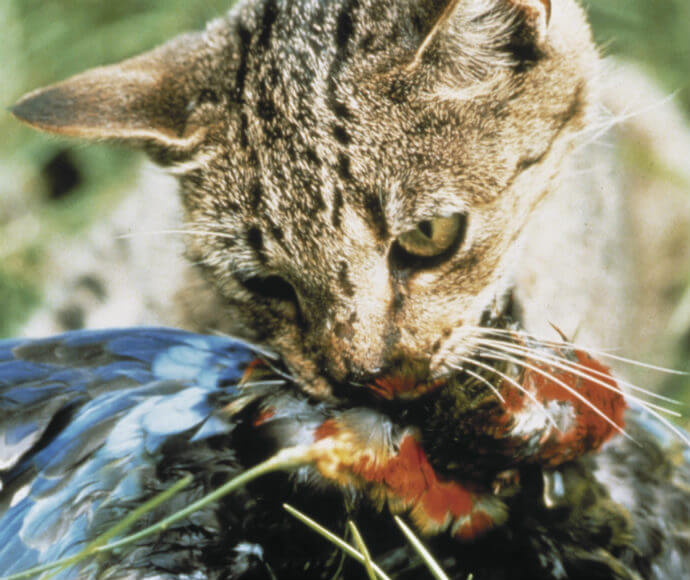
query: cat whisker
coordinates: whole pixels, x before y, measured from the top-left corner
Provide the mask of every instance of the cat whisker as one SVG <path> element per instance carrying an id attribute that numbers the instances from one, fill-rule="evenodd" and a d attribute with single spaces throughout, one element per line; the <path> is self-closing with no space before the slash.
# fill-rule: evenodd
<path id="1" fill-rule="evenodd" d="M 690 373 L 655 365 L 650 364 L 613 354 L 609 352 L 566 341 L 554 341 L 541 338 L 521 330 L 512 330 L 491 328 L 476 326 L 471 326 L 466 328 L 487 334 L 495 334 L 526 338 L 542 344 L 546 346 L 563 347 L 564 346 L 583 351 L 594 356 L 612 359 L 623 363 L 667 374 L 681 376 L 688 376 Z"/>
<path id="2" fill-rule="evenodd" d="M 266 361 L 270 370 L 276 374 L 289 381 L 294 383 L 299 381 L 297 377 L 279 369 L 273 364 L 269 361 Z"/>
<path id="3" fill-rule="evenodd" d="M 468 326 L 467 328 L 478 332 L 514 337 L 531 340 L 546 346 L 563 347 L 590 352 L 597 354 L 607 355 L 616 350 L 620 350 L 620 348 L 602 348 L 597 351 L 586 345 L 567 340 L 557 327 L 552 325 L 555 330 L 563 337 L 559 340 L 548 339 L 529 332 L 523 329 L 513 329 L 476 326 Z"/>
<path id="4" fill-rule="evenodd" d="M 475 337 L 472 341 L 476 344 L 498 349 L 518 355 L 524 355 L 533 360 L 543 362 L 585 378 L 610 390 L 622 391 L 605 382 L 598 380 L 595 376 L 610 378 L 609 374 L 597 370 L 556 355 L 547 354 L 528 347 L 498 340 L 489 340 Z M 632 390 L 640 392 L 650 397 L 672 404 L 681 405 L 681 402 L 658 394 L 616 377 L 616 383 Z M 624 393 L 628 398 L 654 407 L 677 417 L 682 417 L 681 413 L 654 404 L 629 393 Z"/>
<path id="5" fill-rule="evenodd" d="M 592 349 L 584 345 L 569 341 L 564 339 L 556 341 L 538 336 L 523 329 L 508 329 L 479 326 L 468 326 L 464 327 L 469 330 L 484 334 L 489 334 L 501 336 L 507 336 L 513 338 L 520 338 L 530 340 L 546 346 L 563 347 L 590 352 Z"/>
<path id="6" fill-rule="evenodd" d="M 604 109 L 601 113 L 601 120 L 597 123 L 591 124 L 574 135 L 574 139 L 585 138 L 573 151 L 575 154 L 587 146 L 595 142 L 607 133 L 612 129 L 630 120 L 641 116 L 647 113 L 663 107 L 676 98 L 676 93 L 673 93 L 656 102 L 647 105 L 634 110 L 629 110 L 613 116 L 608 110 Z"/>
<path id="7" fill-rule="evenodd" d="M 241 388 L 253 388 L 268 387 L 281 386 L 286 384 L 286 381 L 281 379 L 282 380 L 270 380 L 241 383 Z"/>
<path id="8" fill-rule="evenodd" d="M 245 346 L 254 352 L 272 360 L 279 360 L 279 355 L 274 351 L 265 346 L 257 344 L 247 339 L 228 334 L 218 330 L 210 330 L 211 334 L 221 337 L 231 339 Z"/>
<path id="9" fill-rule="evenodd" d="M 663 416 L 661 413 L 665 413 L 678 418 L 683 416 L 682 414 L 660 406 L 635 396 L 628 393 L 623 393 L 625 397 L 636 402 L 640 405 L 649 413 L 660 421 L 677 437 L 687 446 L 690 447 L 690 437 L 680 429 Z M 565 365 L 558 364 L 554 361 L 543 360 L 547 363 L 582 377 L 589 381 L 601 386 L 609 390 L 621 392 L 620 390 L 583 372 L 578 371 Z M 525 354 L 530 358 L 534 358 L 527 354 Z"/>
<path id="10" fill-rule="evenodd" d="M 670 421 L 662 415 L 654 410 L 647 407 L 644 407 L 646 411 L 661 422 L 688 447 L 690 447 L 690 438 L 683 430 L 676 426 Z"/>
<path id="11" fill-rule="evenodd" d="M 286 382 L 294 383 L 298 383 L 298 378 L 281 369 L 276 366 L 269 360 L 264 360 L 264 362 L 272 373 L 278 375 L 282 379 L 278 379 L 269 381 L 260 381 L 263 383 L 273 383 L 273 386 L 278 386 L 286 384 Z M 246 386 L 249 384 L 246 383 L 241 386 Z"/>
<path id="12" fill-rule="evenodd" d="M 494 392 L 497 397 L 501 402 L 501 403 L 505 403 L 505 399 L 495 386 L 493 385 L 486 379 L 480 375 L 474 372 L 469 369 L 464 369 L 464 372 L 477 380 L 481 382 L 491 390 Z"/>
<path id="13" fill-rule="evenodd" d="M 508 382 L 522 392 L 540 408 L 549 422 L 560 432 L 560 428 L 555 420 L 551 415 L 543 404 L 531 393 L 511 377 L 495 368 L 489 365 L 468 357 L 462 357 L 461 355 L 460 360 L 484 369 L 497 375 Z M 450 363 L 445 363 L 448 367 L 463 372 L 467 372 L 464 367 L 454 365 Z"/>
<path id="14" fill-rule="evenodd" d="M 481 356 L 495 360 L 510 362 L 523 367 L 543 376 L 552 382 L 560 386 L 583 403 L 606 422 L 614 428 L 626 438 L 636 443 L 634 439 L 621 427 L 603 411 L 575 389 L 552 374 L 540 368 L 502 352 L 482 352 Z"/>
<path id="15" fill-rule="evenodd" d="M 215 237 L 229 239 L 236 239 L 233 235 L 227 233 L 208 230 L 197 230 L 175 229 L 170 229 L 166 230 L 157 230 L 133 232 L 116 236 L 116 239 L 127 239 L 146 236 L 167 235 L 189 235 L 201 237 Z"/>

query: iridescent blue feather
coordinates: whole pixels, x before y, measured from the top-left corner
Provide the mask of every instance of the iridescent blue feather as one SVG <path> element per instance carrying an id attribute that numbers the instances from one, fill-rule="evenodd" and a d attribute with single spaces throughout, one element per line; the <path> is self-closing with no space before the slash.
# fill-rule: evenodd
<path id="1" fill-rule="evenodd" d="M 0 472 L 3 488 L 0 505 L 6 511 L 0 520 L 0 569 L 6 575 L 72 555 L 125 512 L 117 503 L 132 505 L 144 494 L 147 480 L 154 477 L 162 445 L 181 432 L 197 440 L 230 430 L 233 426 L 212 416 L 213 407 L 208 397 L 217 390 L 230 397 L 247 364 L 256 357 L 247 347 L 231 339 L 195 335 L 177 330 L 158 328 L 132 329 L 70 333 L 50 339 L 0 342 Z M 80 572 L 67 572 L 59 577 L 78 577 Z"/>

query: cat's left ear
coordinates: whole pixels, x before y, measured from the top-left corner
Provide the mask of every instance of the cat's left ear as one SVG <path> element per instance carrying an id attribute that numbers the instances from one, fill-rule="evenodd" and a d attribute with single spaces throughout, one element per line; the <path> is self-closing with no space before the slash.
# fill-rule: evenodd
<path id="1" fill-rule="evenodd" d="M 90 139 L 123 141 L 132 145 L 182 153 L 195 146 L 203 136 L 204 125 L 194 113 L 209 92 L 208 79 L 213 58 L 210 45 L 204 33 L 182 35 L 150 52 L 114 65 L 97 68 L 75 76 L 65 81 L 33 92 L 24 97 L 10 110 L 18 119 L 37 129 L 58 134 Z"/>
<path id="2" fill-rule="evenodd" d="M 552 4 L 550 0 L 507 0 L 521 16 L 524 24 L 533 34 L 535 42 L 539 43 L 544 41 L 546 37 L 551 17 Z"/>
<path id="3" fill-rule="evenodd" d="M 546 41 L 551 15 L 552 5 L 551 0 L 507 0 L 507 4 L 516 11 L 523 36 L 522 40 L 527 43 L 532 43 L 538 47 Z"/>
<path id="4" fill-rule="evenodd" d="M 426 34 L 417 51 L 414 61 L 419 62 L 422 56 L 437 39 L 452 27 L 456 19 L 460 19 L 464 22 L 490 21 L 491 19 L 512 21 L 513 32 L 519 43 L 532 46 L 538 48 L 545 42 L 551 17 L 551 0 L 476 0 L 446 0 L 442 3 L 430 2 L 433 7 L 430 12 L 431 20 L 426 29 Z M 462 35 L 462 30 L 458 30 L 458 34 Z"/>

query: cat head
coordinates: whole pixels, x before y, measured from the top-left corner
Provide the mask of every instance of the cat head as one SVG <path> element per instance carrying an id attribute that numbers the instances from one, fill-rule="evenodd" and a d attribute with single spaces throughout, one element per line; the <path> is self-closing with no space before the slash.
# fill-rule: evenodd
<path id="1" fill-rule="evenodd" d="M 573 0 L 256 0 L 239 3 L 225 18 L 212 22 L 203 33 L 184 35 L 151 52 L 113 66 L 96 69 L 24 97 L 12 110 L 17 117 L 37 128 L 70 136 L 120 140 L 143 148 L 179 176 L 188 235 L 188 256 L 215 291 L 220 329 L 266 343 L 278 350 L 308 390 L 325 393 L 331 384 L 366 385 L 379 377 L 403 372 L 422 384 L 443 376 L 469 352 L 475 327 L 500 306 L 510 286 L 511 250 L 529 213 L 551 188 L 561 160 L 589 119 L 597 57 L 582 10 Z"/>

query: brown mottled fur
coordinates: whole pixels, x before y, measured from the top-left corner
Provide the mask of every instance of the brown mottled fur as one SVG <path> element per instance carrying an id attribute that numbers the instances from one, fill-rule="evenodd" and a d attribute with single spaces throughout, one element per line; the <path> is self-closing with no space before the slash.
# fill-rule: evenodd
<path id="1" fill-rule="evenodd" d="M 466 0 L 458 2 L 359 0 L 245 0 L 202 33 L 184 36 L 150 53 L 118 65 L 92 71 L 25 97 L 13 110 L 18 117 L 39 128 L 72 136 L 125 140 L 142 146 L 179 176 L 187 229 L 199 232 L 188 237 L 187 254 L 193 265 L 187 290 L 180 297 L 186 324 L 201 330 L 222 330 L 268 344 L 280 352 L 308 390 L 324 393 L 331 382 L 357 384 L 404 363 L 423 380 L 441 375 L 469 349 L 468 338 L 488 313 L 502 311 L 511 286 L 515 242 L 537 203 L 551 191 L 563 160 L 592 118 L 598 58 L 582 11 L 574 0 Z M 399 251 L 398 237 L 424 221 L 459 214 L 466 216 L 467 228 L 454 251 L 435 260 L 413 260 Z"/>

